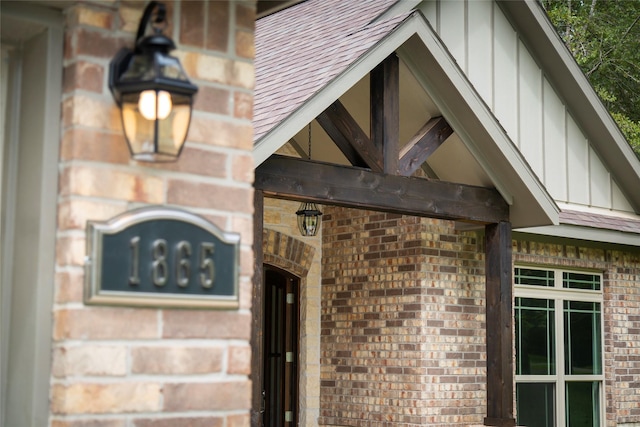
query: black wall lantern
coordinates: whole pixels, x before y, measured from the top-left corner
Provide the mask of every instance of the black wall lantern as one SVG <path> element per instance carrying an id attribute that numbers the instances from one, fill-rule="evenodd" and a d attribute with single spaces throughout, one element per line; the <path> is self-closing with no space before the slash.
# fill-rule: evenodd
<path id="1" fill-rule="evenodd" d="M 166 6 L 162 3 L 152 1 L 146 6 L 137 31 L 135 50 L 124 48 L 119 51 L 110 63 L 109 86 L 115 100 L 121 111 L 122 122 L 126 139 L 133 158 L 140 161 L 159 162 L 177 160 L 185 141 L 190 123 L 193 99 L 198 88 L 190 82 L 178 59 L 167 54 L 176 47 L 171 39 L 163 35 L 162 31 L 166 25 Z M 145 36 L 148 24 L 152 25 L 153 35 Z"/>

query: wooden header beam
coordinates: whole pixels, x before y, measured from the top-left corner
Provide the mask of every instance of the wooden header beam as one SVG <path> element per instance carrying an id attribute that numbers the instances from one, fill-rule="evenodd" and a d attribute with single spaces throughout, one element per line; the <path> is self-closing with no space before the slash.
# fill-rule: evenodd
<path id="1" fill-rule="evenodd" d="M 419 216 L 486 224 L 509 220 L 509 207 L 496 190 L 480 187 L 431 180 L 423 178 L 394 176 L 362 169 L 303 160 L 297 158 L 273 155 L 256 169 L 255 189 L 264 191 L 265 195 L 279 198 L 311 201 L 342 206 Z"/>

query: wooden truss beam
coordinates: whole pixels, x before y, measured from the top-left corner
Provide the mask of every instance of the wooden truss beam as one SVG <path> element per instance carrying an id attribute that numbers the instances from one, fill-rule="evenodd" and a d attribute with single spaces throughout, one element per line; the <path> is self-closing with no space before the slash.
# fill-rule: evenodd
<path id="1" fill-rule="evenodd" d="M 296 158 L 273 155 L 256 169 L 255 189 L 264 191 L 264 195 L 287 199 L 306 200 L 349 207 L 421 216 L 486 224 L 509 220 L 509 207 L 496 190 L 480 187 L 431 180 L 423 178 L 394 176 L 363 169 L 301 160 Z"/>
<path id="2" fill-rule="evenodd" d="M 400 158 L 398 166 L 398 174 L 405 176 L 411 176 L 443 142 L 453 133 L 452 129 L 443 117 L 436 117 L 427 122 L 406 145 L 400 153 Z"/>
<path id="3" fill-rule="evenodd" d="M 333 104 L 316 118 L 317 121 L 331 138 L 352 165 L 359 167 L 366 167 L 378 172 L 383 171 L 383 159 L 381 153 L 375 146 L 342 104 L 337 99 Z"/>

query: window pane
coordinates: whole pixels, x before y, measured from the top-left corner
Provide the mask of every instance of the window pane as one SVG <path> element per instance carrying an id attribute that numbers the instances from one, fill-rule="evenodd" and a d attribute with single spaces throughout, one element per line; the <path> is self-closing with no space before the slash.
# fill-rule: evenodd
<path id="1" fill-rule="evenodd" d="M 578 289 L 595 290 L 601 290 L 600 276 L 591 274 L 563 272 L 563 287 L 566 288 Z"/>
<path id="2" fill-rule="evenodd" d="M 601 338 L 600 303 L 588 302 L 564 301 L 564 324 L 565 362 L 565 373 L 570 375 L 593 374 L 602 374 L 601 359 Z"/>
<path id="3" fill-rule="evenodd" d="M 567 427 L 599 427 L 600 423 L 599 392 L 599 382 L 566 382 L 566 421 Z"/>
<path id="4" fill-rule="evenodd" d="M 517 383 L 516 389 L 517 425 L 532 427 L 551 427 L 555 426 L 554 419 L 555 415 L 554 404 L 554 383 Z"/>
<path id="5" fill-rule="evenodd" d="M 515 316 L 516 328 L 516 375 L 551 375 L 556 373 L 555 363 L 554 300 L 523 298 L 516 298 Z"/>
<path id="6" fill-rule="evenodd" d="M 554 271 L 520 268 L 516 268 L 514 273 L 515 283 L 517 285 L 528 285 L 537 286 L 554 287 Z"/>

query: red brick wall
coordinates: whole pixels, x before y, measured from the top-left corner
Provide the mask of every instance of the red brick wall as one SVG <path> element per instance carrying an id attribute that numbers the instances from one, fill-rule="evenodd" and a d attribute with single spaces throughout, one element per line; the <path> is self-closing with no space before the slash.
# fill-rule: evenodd
<path id="1" fill-rule="evenodd" d="M 133 47 L 133 38 L 146 2 L 112 1 L 70 2 L 66 10 L 61 156 L 56 265 L 50 426 L 60 427 L 101 426 L 248 426 L 250 401 L 250 325 L 251 277 L 253 273 L 253 188 L 252 131 L 254 2 L 167 1 L 169 26 L 165 32 L 179 47 L 172 54 L 179 57 L 191 79 L 199 88 L 187 143 L 177 163 L 151 164 L 132 162 L 124 139 L 117 108 L 107 87 L 108 63 L 121 46 Z M 207 217 L 222 229 L 241 234 L 240 309 L 231 311 L 147 309 L 89 306 L 83 305 L 83 292 L 86 220 L 104 220 L 136 207 L 151 204 L 170 205 L 187 209 Z"/>

